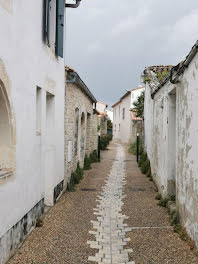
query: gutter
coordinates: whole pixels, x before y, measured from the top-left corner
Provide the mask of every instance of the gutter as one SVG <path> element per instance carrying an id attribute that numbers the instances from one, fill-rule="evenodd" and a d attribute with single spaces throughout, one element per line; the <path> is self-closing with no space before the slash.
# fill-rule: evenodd
<path id="1" fill-rule="evenodd" d="M 69 81 L 67 78 L 66 82 L 69 83 L 76 83 L 84 92 L 92 101 L 95 105 L 97 102 L 97 100 L 96 99 L 90 91 L 86 85 L 81 79 L 79 75 L 75 72 L 68 72 L 70 73 L 66 73 L 68 74 L 72 77 Z"/>
<path id="2" fill-rule="evenodd" d="M 179 63 L 179 64 L 175 66 L 171 69 L 170 74 L 163 82 L 162 84 L 158 85 L 154 92 L 151 94 L 151 98 L 154 99 L 155 94 L 160 90 L 162 86 L 164 86 L 169 80 L 172 84 L 176 84 L 179 83 L 179 78 L 184 72 L 191 62 L 197 53 L 198 51 L 198 39 L 197 41 L 184 61 Z"/>
<path id="3" fill-rule="evenodd" d="M 154 99 L 155 95 L 162 87 L 163 86 L 170 80 L 170 74 L 162 83 L 158 85 L 154 92 L 151 94 L 151 98 Z"/>
<path id="4" fill-rule="evenodd" d="M 178 83 L 179 82 L 179 78 L 184 72 L 186 68 L 188 68 L 189 65 L 197 53 L 198 51 L 198 40 L 195 45 L 192 48 L 192 49 L 189 54 L 186 58 L 184 62 L 181 64 L 183 65 L 179 64 L 178 65 L 172 68 L 170 76 L 170 82 L 174 84 Z"/>
<path id="5" fill-rule="evenodd" d="M 69 4 L 65 3 L 65 7 L 68 8 L 78 8 L 80 4 L 81 0 L 76 0 L 76 4 Z"/>

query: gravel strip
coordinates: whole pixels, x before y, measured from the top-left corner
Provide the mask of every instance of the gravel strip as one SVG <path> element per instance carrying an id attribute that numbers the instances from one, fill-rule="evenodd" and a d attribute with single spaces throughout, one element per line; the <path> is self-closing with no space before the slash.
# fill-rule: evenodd
<path id="1" fill-rule="evenodd" d="M 106 179 L 112 168 L 112 164 L 116 159 L 116 148 L 120 146 L 116 144 L 111 144 L 110 149 L 102 153 L 103 158 L 101 163 L 93 164 L 91 170 L 86 172 L 82 181 L 76 188 L 76 192 L 66 192 L 45 217 L 43 227 L 34 229 L 25 242 L 12 259 L 7 263 L 12 264 L 76 264 L 89 264 L 94 263 L 87 260 L 89 256 L 93 256 L 99 251 L 89 247 L 86 241 L 95 239 L 93 235 L 88 233 L 92 228 L 91 220 L 97 221 L 97 216 L 94 220 L 93 209 L 97 204 L 97 197 L 102 191 Z M 179 238 L 178 234 L 174 233 L 169 222 L 169 217 L 165 208 L 157 206 L 156 193 L 154 184 L 147 179 L 145 175 L 142 175 L 133 156 L 126 152 L 126 158 L 125 160 L 127 185 L 125 187 L 125 193 L 124 204 L 122 208 L 122 213 L 130 218 L 124 221 L 129 226 L 133 228 L 132 231 L 127 233 L 127 237 L 130 237 L 131 241 L 127 242 L 127 248 L 132 248 L 134 252 L 129 254 L 131 261 L 135 261 L 135 264 L 197 264 L 198 259 L 186 243 Z"/>
<path id="2" fill-rule="evenodd" d="M 104 186 L 104 182 L 111 169 L 113 160 L 115 153 L 113 144 L 110 149 L 103 152 L 102 153 L 103 160 L 99 163 L 92 164 L 92 170 L 84 172 L 84 177 L 80 184 L 76 186 L 75 192 L 66 192 L 49 212 L 45 218 L 43 227 L 37 228 L 34 229 L 22 246 L 8 263 L 11 264 L 49 264 L 53 263 L 62 264 L 77 264 L 94 263 L 88 261 L 88 256 L 96 254 L 95 250 L 90 248 L 86 242 L 94 237 L 88 233 L 92 227 L 91 222 L 93 220 L 93 209 L 96 205 L 96 200 L 97 196 L 102 190 L 102 186 Z"/>
<path id="3" fill-rule="evenodd" d="M 126 169 L 127 177 L 127 186 L 125 190 L 126 197 L 124 200 L 123 213 L 130 217 L 126 221 L 128 225 L 135 229 L 127 235 L 132 239 L 127 246 L 133 249 L 133 254 L 131 254 L 131 258 L 137 264 L 198 264 L 198 259 L 185 242 L 180 239 L 178 234 L 174 233 L 169 221 L 169 216 L 166 209 L 158 206 L 158 202 L 155 198 L 156 194 L 156 189 L 153 182 L 150 182 L 146 175 L 142 175 L 138 167 L 134 156 L 127 153 Z"/>

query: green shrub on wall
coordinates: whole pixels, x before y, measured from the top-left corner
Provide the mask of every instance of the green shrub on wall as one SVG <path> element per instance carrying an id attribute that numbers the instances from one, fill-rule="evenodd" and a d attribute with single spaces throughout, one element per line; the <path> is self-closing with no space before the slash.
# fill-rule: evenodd
<path id="1" fill-rule="evenodd" d="M 80 165 L 78 161 L 77 167 L 74 173 L 73 171 L 71 175 L 70 181 L 67 186 L 67 190 L 69 191 L 73 191 L 74 189 L 75 184 L 79 184 L 81 179 L 83 178 L 83 170 L 84 169 L 80 168 Z"/>
<path id="2" fill-rule="evenodd" d="M 148 160 L 147 154 L 144 150 L 144 148 L 142 143 L 140 140 L 139 149 L 139 157 L 138 166 L 139 166 L 142 173 L 147 175 L 147 176 L 152 182 L 153 178 L 151 172 L 150 163 L 149 158 Z M 136 155 L 136 142 L 135 142 L 131 144 L 129 148 L 129 152 L 135 155 Z"/>
<path id="3" fill-rule="evenodd" d="M 95 150 L 90 154 L 90 158 L 89 156 L 90 160 L 90 162 L 93 163 L 98 162 L 98 154 L 96 150 Z"/>
<path id="4" fill-rule="evenodd" d="M 137 147 L 137 143 L 135 142 L 131 144 L 128 151 L 130 151 L 128 152 L 134 155 L 136 155 Z M 140 139 L 139 146 L 139 154 L 141 155 L 143 152 L 143 145 L 141 140 Z"/>
<path id="5" fill-rule="evenodd" d="M 91 165 L 90 156 L 89 158 L 86 154 L 85 156 L 84 163 L 84 170 L 88 170 L 91 169 Z"/>
<path id="6" fill-rule="evenodd" d="M 102 135 L 101 138 L 100 145 L 100 149 L 103 150 L 107 149 L 107 147 L 112 139 L 112 134 L 104 134 L 106 135 Z"/>
<path id="7" fill-rule="evenodd" d="M 77 167 L 74 173 L 73 171 L 71 175 L 70 181 L 67 186 L 67 191 L 74 191 L 75 184 L 79 184 L 81 180 L 83 177 L 83 170 L 88 170 L 91 169 L 91 163 L 98 162 L 98 155 L 96 150 L 94 150 L 88 157 L 86 154 L 84 161 L 84 165 L 83 169 L 80 166 L 80 165 L 78 161 Z"/>
<path id="8" fill-rule="evenodd" d="M 147 174 L 147 173 L 150 168 L 150 161 L 147 159 L 142 163 L 141 167 L 141 171 L 143 174 Z"/>

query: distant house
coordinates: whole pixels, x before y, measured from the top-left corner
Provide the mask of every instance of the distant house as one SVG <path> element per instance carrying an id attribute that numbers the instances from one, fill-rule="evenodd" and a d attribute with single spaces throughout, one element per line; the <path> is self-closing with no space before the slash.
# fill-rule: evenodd
<path id="1" fill-rule="evenodd" d="M 106 110 L 107 115 L 110 121 L 113 123 L 113 110 Z"/>
<path id="2" fill-rule="evenodd" d="M 78 161 L 80 164 L 83 168 L 85 155 L 91 154 L 94 150 L 97 151 L 98 145 L 98 123 L 96 111 L 96 99 L 86 85 L 82 80 L 76 71 L 67 66 L 66 69 L 66 80 L 67 84 L 65 90 L 65 180 L 67 183 L 70 179 L 71 173 L 76 169 Z"/>
<path id="3" fill-rule="evenodd" d="M 195 241 L 198 247 L 198 212 L 197 208 L 198 200 L 198 164 L 197 155 L 198 115 L 197 116 L 198 108 L 198 40 L 188 55 L 185 60 L 180 63 L 176 66 L 152 66 L 145 69 L 142 76 L 145 83 L 146 83 L 144 115 L 145 125 L 145 147 L 150 160 L 153 177 L 159 191 L 163 197 L 171 197 L 175 196 L 176 200 L 176 207 L 181 223 L 186 229 L 191 238 Z"/>
<path id="4" fill-rule="evenodd" d="M 143 92 L 145 88 L 141 86 L 141 87 L 136 88 L 126 92 L 120 99 L 118 102 L 117 102 L 112 106 L 113 110 L 113 138 L 114 140 L 119 141 L 123 143 L 127 143 L 132 142 L 133 139 L 134 141 L 134 134 L 136 133 L 137 129 L 137 124 L 136 126 L 137 121 L 142 121 L 138 119 L 134 120 L 134 111 L 132 114 L 131 111 L 134 107 L 133 102 L 137 100 L 138 96 Z"/>
<path id="5" fill-rule="evenodd" d="M 98 124 L 99 132 L 102 134 L 107 134 L 107 123 L 108 119 L 107 110 L 108 105 L 107 104 L 100 101 L 97 101 L 96 107 L 98 118 Z"/>

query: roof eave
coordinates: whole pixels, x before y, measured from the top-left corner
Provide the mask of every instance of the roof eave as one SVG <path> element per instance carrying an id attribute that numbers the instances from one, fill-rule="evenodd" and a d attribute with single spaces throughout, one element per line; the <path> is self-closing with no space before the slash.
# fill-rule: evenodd
<path id="1" fill-rule="evenodd" d="M 76 78 L 74 79 L 73 79 L 72 83 L 74 83 L 79 86 L 82 90 L 89 98 L 93 103 L 97 103 L 97 100 L 96 99 L 86 85 L 82 80 L 78 74 L 77 72 L 73 71 L 67 71 L 66 69 L 67 73 L 67 74 L 71 74 L 71 72 L 73 76 L 74 74 Z M 67 79 L 67 82 L 71 82 L 71 81 Z"/>

